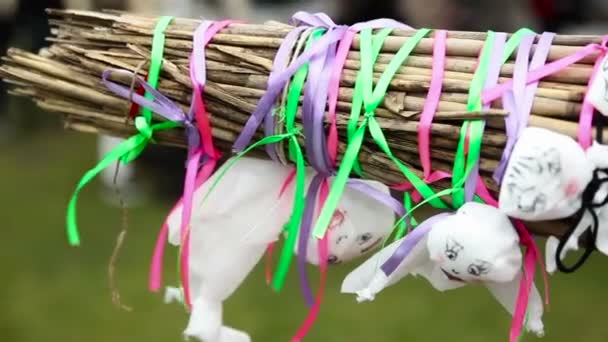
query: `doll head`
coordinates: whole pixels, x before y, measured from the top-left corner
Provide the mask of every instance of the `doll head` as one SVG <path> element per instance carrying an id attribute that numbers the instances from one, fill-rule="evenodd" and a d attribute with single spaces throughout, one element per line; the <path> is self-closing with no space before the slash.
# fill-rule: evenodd
<path id="1" fill-rule="evenodd" d="M 468 282 L 479 282 L 483 281 L 498 282 L 507 282 L 512 280 L 520 270 L 522 261 L 521 252 L 518 245 L 519 239 L 517 234 L 509 219 L 495 207 L 473 202 L 469 202 L 464 205 L 454 214 L 434 224 L 428 235 L 427 246 L 431 260 L 435 261 L 446 276 L 453 280 Z"/>
<path id="2" fill-rule="evenodd" d="M 391 232 L 394 221 L 394 215 L 391 209 L 366 195 L 356 190 L 346 187 L 340 202 L 327 231 L 329 251 L 328 264 L 337 264 L 354 259 L 369 252 L 381 246 L 383 241 Z M 319 264 L 317 239 L 311 236 L 308 243 L 307 256 L 308 261 L 313 264 Z M 389 191 L 388 187 L 378 182 L 365 180 L 365 183 L 388 195 Z"/>
<path id="3" fill-rule="evenodd" d="M 512 217 L 528 220 L 546 220 L 563 218 L 573 215 L 580 207 L 580 200 L 582 192 L 591 179 L 594 167 L 592 163 L 586 156 L 582 148 L 570 137 L 541 128 L 528 127 L 523 132 L 514 148 L 502 181 L 499 200 L 499 207 L 503 212 Z"/>

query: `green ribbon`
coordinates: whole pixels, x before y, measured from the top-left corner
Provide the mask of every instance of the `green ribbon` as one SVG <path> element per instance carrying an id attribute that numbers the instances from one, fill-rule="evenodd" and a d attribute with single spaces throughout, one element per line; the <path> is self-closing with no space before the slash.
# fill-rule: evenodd
<path id="1" fill-rule="evenodd" d="M 166 40 L 165 32 L 174 18 L 170 16 L 161 16 L 157 22 L 153 34 L 152 46 L 150 58 L 150 63 L 147 78 L 147 82 L 155 89 L 157 89 L 164 56 L 165 38 Z M 129 160 L 135 160 L 143 151 L 148 144 L 143 144 L 130 152 Z M 153 113 L 149 108 L 144 107 L 141 111 L 141 115 L 149 125 L 152 121 Z M 153 96 L 147 91 L 144 95 L 146 99 L 153 100 Z"/>
<path id="2" fill-rule="evenodd" d="M 285 125 L 286 133 L 268 136 L 254 143 L 231 159 L 219 173 L 217 177 L 204 197 L 201 205 L 205 203 L 209 196 L 217 186 L 226 173 L 244 156 L 251 151 L 262 146 L 270 144 L 276 144 L 287 139 L 289 143 L 289 158 L 296 163 L 294 202 L 291 216 L 283 230 L 286 235 L 286 240 L 281 252 L 279 263 L 272 280 L 271 287 L 278 292 L 282 289 L 292 261 L 294 248 L 297 241 L 298 232 L 305 205 L 306 165 L 304 155 L 297 139 L 301 134 L 301 129 L 295 125 L 300 98 L 308 73 L 309 64 L 305 63 L 294 75 L 288 88 L 286 108 L 278 110 Z M 313 31 L 306 43 L 305 49 L 309 49 L 327 30 L 321 28 Z"/>
<path id="3" fill-rule="evenodd" d="M 125 164 L 130 162 L 137 158 L 143 151 L 152 138 L 155 131 L 171 129 L 182 126 L 174 122 L 164 122 L 156 124 L 152 124 L 152 111 L 145 107 L 142 111 L 142 116 L 135 118 L 135 126 L 138 133 L 117 146 L 111 151 L 93 168 L 86 172 L 79 182 L 69 201 L 66 215 L 68 243 L 73 246 L 80 246 L 80 238 L 77 223 L 76 207 L 80 191 L 100 173 L 106 168 L 114 163 L 119 161 Z M 162 65 L 165 37 L 164 32 L 174 17 L 165 16 L 160 18 L 157 23 L 154 32 L 150 66 L 148 74 L 148 83 L 156 88 L 158 84 L 160 70 Z M 147 93 L 145 98 L 152 99 L 152 95 Z"/>
<path id="4" fill-rule="evenodd" d="M 378 80 L 377 84 L 373 88 L 373 66 L 382 43 L 387 35 L 385 31 L 380 31 L 381 39 L 372 40 L 372 29 L 365 29 L 360 32 L 360 39 L 361 69 L 357 78 L 353 100 L 353 108 L 351 114 L 351 122 L 359 122 L 361 107 L 365 109 L 364 119 L 360 125 L 353 131 L 354 124 L 351 123 L 349 142 L 327 199 L 313 230 L 314 236 L 320 239 L 324 236 L 334 211 L 337 207 L 351 172 L 355 164 L 368 128 L 371 135 L 378 147 L 395 163 L 406 178 L 424 198 L 430 198 L 429 203 L 438 208 L 448 208 L 428 185 L 397 158 L 393 154 L 385 137 L 374 115 L 374 111 L 382 103 L 391 81 L 398 70 L 421 40 L 429 33 L 430 29 L 419 29 L 413 37 L 409 38 L 396 54 Z"/>
<path id="5" fill-rule="evenodd" d="M 353 139 L 359 125 L 359 121 L 362 107 L 363 107 L 363 96 L 354 96 L 353 98 L 350 116 L 347 126 L 347 140 L 349 144 Z M 373 73 L 373 64 L 375 64 L 380 53 L 385 40 L 393 30 L 392 28 L 384 28 L 377 33 L 373 38 L 372 45 L 372 70 L 367 70 L 365 71 Z M 363 72 L 360 72 L 357 77 L 354 87 L 354 94 L 361 94 L 365 76 Z M 363 177 L 364 175 L 357 157 L 354 162 L 353 169 L 355 173 Z M 361 71 L 365 67 L 361 64 Z"/>
<path id="6" fill-rule="evenodd" d="M 483 120 L 468 120 L 463 123 L 460 133 L 460 136 L 454 161 L 452 184 L 452 188 L 462 188 L 474 167 L 479 162 L 483 134 L 485 126 Z M 485 83 L 495 38 L 495 32 L 489 30 L 481 53 L 478 66 L 470 85 L 467 103 L 467 111 L 481 111 L 483 106 L 481 96 Z M 502 62 L 503 65 L 514 52 L 524 36 L 535 32 L 523 27 L 515 33 L 508 40 L 505 46 Z M 453 205 L 457 208 L 463 205 L 465 201 L 464 191 L 456 191 L 452 193 Z M 469 134 L 469 149 L 465 159 L 465 144 L 467 133 Z"/>
<path id="7" fill-rule="evenodd" d="M 400 239 L 408 233 L 408 228 L 414 228 L 419 224 L 411 213 L 410 218 L 409 224 L 404 220 L 400 222 L 398 229 L 394 237 L 394 242 Z M 403 201 L 406 214 L 413 211 L 413 201 L 410 192 L 404 192 L 404 197 Z"/>
<path id="8" fill-rule="evenodd" d="M 293 257 L 299 229 L 304 211 L 306 199 L 305 186 L 306 167 L 303 153 L 297 138 L 300 133 L 300 128 L 296 128 L 295 124 L 297 111 L 300 99 L 309 69 L 309 63 L 305 63 L 294 75 L 288 91 L 286 107 L 284 114 L 285 124 L 287 132 L 297 132 L 289 137 L 289 153 L 290 159 L 296 163 L 296 184 L 294 194 L 294 206 L 290 219 L 285 227 L 286 239 L 282 249 L 277 268 L 272 280 L 271 287 L 278 292 L 282 289 L 289 270 Z M 307 49 L 325 33 L 326 29 L 315 29 L 307 41 L 305 49 Z"/>

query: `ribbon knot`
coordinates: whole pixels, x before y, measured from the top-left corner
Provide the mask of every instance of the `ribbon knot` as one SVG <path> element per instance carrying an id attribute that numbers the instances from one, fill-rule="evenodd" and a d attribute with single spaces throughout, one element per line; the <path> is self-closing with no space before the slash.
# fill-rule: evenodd
<path id="1" fill-rule="evenodd" d="M 147 120 L 143 117 L 140 116 L 135 119 L 135 126 L 138 132 L 143 135 L 146 139 L 151 140 L 152 140 L 153 134 L 153 130 L 152 126 L 148 124 Z"/>
<path id="2" fill-rule="evenodd" d="M 288 134 L 295 137 L 296 136 L 304 137 L 303 131 L 301 127 L 294 127 L 290 129 L 288 129 Z"/>
<path id="3" fill-rule="evenodd" d="M 364 114 L 364 117 L 367 118 L 371 118 L 375 117 L 375 113 L 373 109 L 372 110 L 368 110 L 366 107 L 366 110 Z"/>
<path id="4" fill-rule="evenodd" d="M 108 69 L 102 75 L 102 81 L 108 90 L 120 97 L 128 99 L 142 107 L 146 108 L 170 121 L 174 123 L 183 125 L 187 135 L 190 148 L 198 148 L 200 144 L 200 136 L 193 121 L 192 115 L 186 114 L 179 105 L 176 104 L 157 90 L 150 84 L 130 71 L 124 70 L 116 70 Z M 134 94 L 126 87 L 109 80 L 112 73 L 120 73 L 132 77 L 137 85 L 143 87 L 151 97 L 147 98 L 139 94 Z M 151 124 L 145 117 L 141 116 L 135 119 L 135 126 L 139 133 L 148 140 L 152 140 L 154 131 L 164 128 L 158 124 Z"/>

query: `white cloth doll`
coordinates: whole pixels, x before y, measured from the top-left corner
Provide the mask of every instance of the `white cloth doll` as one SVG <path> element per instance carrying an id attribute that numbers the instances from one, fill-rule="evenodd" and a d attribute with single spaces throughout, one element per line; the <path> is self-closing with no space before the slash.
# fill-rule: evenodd
<path id="1" fill-rule="evenodd" d="M 509 313 L 513 314 L 522 275 L 522 257 L 517 233 L 508 218 L 496 208 L 483 204 L 468 202 L 453 214 L 440 214 L 424 222 L 405 237 L 384 248 L 347 276 L 342 285 L 342 293 L 356 293 L 358 302 L 373 300 L 376 294 L 410 274 L 415 276 L 419 275 L 427 279 L 436 290 L 443 291 L 457 288 L 470 284 L 484 284 Z M 542 319 L 543 310 L 542 301 L 537 289 L 533 287 L 529 297 L 527 330 L 539 335 L 544 334 Z"/>
<path id="2" fill-rule="evenodd" d="M 222 322 L 222 303 L 236 290 L 263 255 L 269 243 L 277 240 L 290 216 L 293 203 L 293 184 L 279 197 L 283 183 L 293 169 L 271 161 L 244 157 L 239 160 L 225 175 L 203 203 L 203 199 L 223 167 L 195 192 L 191 228 L 190 281 L 192 304 L 192 310 L 188 326 L 184 334 L 188 337 L 194 337 L 206 342 L 232 342 L 251 341 L 246 333 L 224 326 Z M 383 238 L 390 233 L 394 220 L 393 210 L 358 192 L 347 187 L 335 215 L 335 219 L 329 231 L 329 263 L 333 264 L 349 260 L 379 245 Z M 180 245 L 179 232 L 181 217 L 181 207 L 177 207 L 169 216 L 169 242 L 175 245 Z M 316 243 L 308 243 L 307 260 L 315 265 L 319 261 Z M 388 188 L 377 182 L 366 182 L 380 191 L 389 194 Z M 181 295 L 169 288 L 168 298 L 181 299 Z M 310 168 L 307 172 L 307 185 L 315 174 Z"/>
<path id="3" fill-rule="evenodd" d="M 578 239 L 592 226 L 593 216 L 589 211 L 583 209 L 583 193 L 591 191 L 590 197 L 594 203 L 600 203 L 606 196 L 608 192 L 607 186 L 599 184 L 597 189 L 589 187 L 594 179 L 605 177 L 607 173 L 600 171 L 608 168 L 608 146 L 596 143 L 585 152 L 571 137 L 545 129 L 528 127 L 523 132 L 515 147 L 506 169 L 500 192 L 499 207 L 503 212 L 512 217 L 532 221 L 561 219 L 576 215 L 580 216 L 580 220 L 564 242 L 559 259 L 564 260 L 569 251 L 579 249 Z M 608 213 L 600 207 L 594 209 L 598 219 L 598 226 L 592 233 L 597 234 L 595 244 L 602 253 L 608 253 L 608 232 L 605 217 Z M 548 272 L 553 273 L 557 268 L 555 257 L 560 241 L 554 237 L 549 237 L 546 246 L 546 264 Z"/>

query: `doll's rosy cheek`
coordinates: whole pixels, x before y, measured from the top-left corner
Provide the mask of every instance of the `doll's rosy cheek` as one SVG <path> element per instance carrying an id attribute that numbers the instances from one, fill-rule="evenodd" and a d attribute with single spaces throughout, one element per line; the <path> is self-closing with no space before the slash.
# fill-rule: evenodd
<path id="1" fill-rule="evenodd" d="M 432 260 L 437 263 L 442 264 L 445 262 L 445 258 L 442 255 L 438 254 L 440 255 L 435 255 L 431 256 L 431 260 Z"/>
<path id="2" fill-rule="evenodd" d="M 564 192 L 567 197 L 572 197 L 576 196 L 579 192 L 579 188 L 578 183 L 575 179 L 573 179 L 568 182 L 568 183 L 564 188 Z"/>

